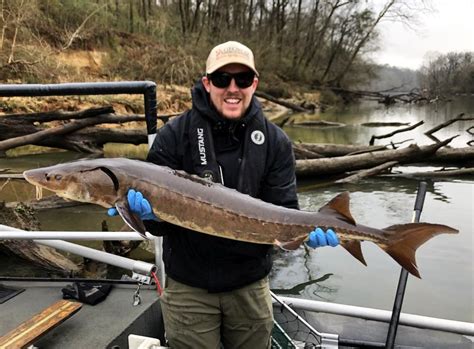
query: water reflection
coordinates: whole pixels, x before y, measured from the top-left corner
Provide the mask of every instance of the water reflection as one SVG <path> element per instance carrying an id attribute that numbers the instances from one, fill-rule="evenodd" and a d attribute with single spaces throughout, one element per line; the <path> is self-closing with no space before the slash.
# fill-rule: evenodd
<path id="1" fill-rule="evenodd" d="M 309 127 L 303 128 L 289 125 L 284 128 L 290 138 L 297 141 L 319 143 L 356 144 L 368 145 L 372 135 L 384 135 L 401 127 L 366 127 L 361 125 L 370 122 L 400 122 L 414 124 L 422 120 L 426 123 L 422 126 L 410 131 L 398 134 L 390 138 L 394 142 L 401 142 L 408 139 L 412 139 L 421 146 L 433 143 L 424 133 L 435 126 L 455 117 L 461 113 L 472 116 L 474 109 L 474 97 L 458 97 L 451 102 L 442 102 L 421 106 L 409 106 L 400 104 L 388 107 L 371 102 L 365 102 L 338 110 L 333 110 L 320 114 L 303 114 L 295 116 L 296 120 L 324 120 L 343 123 L 344 127 L 335 128 L 321 127 Z M 458 134 L 461 135 L 451 142 L 450 146 L 463 147 L 473 138 L 466 130 L 473 125 L 473 121 L 458 121 L 433 134 L 438 138 L 443 140 Z M 376 140 L 376 144 L 388 144 L 389 140 Z"/>
<path id="2" fill-rule="evenodd" d="M 308 286 L 322 282 L 326 281 L 330 277 L 334 274 L 328 273 L 316 279 L 301 283 L 289 289 L 272 289 L 273 292 L 280 295 L 300 295 L 303 290 Z"/>

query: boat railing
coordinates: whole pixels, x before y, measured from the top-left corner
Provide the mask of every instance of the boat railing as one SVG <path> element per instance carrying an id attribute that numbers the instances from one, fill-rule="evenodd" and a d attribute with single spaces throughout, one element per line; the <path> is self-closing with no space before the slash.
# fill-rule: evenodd
<path id="1" fill-rule="evenodd" d="M 27 239 L 39 244 L 51 247 L 97 261 L 125 269 L 133 272 L 132 278 L 142 283 L 150 284 L 152 273 L 156 273 L 158 263 L 154 264 L 135 260 L 91 248 L 77 244 L 65 241 L 63 240 L 144 240 L 139 234 L 134 232 L 100 232 L 78 231 L 71 232 L 59 231 L 26 231 L 3 225 L 0 225 L 0 240 Z M 161 255 L 156 251 L 158 248 L 155 242 L 155 253 L 156 259 L 161 259 Z M 155 239 L 153 235 L 148 234 L 149 239 Z M 160 270 L 160 276 L 164 272 Z"/>
<path id="2" fill-rule="evenodd" d="M 278 296 L 279 300 L 290 306 L 294 309 L 315 312 L 320 312 L 330 314 L 352 317 L 362 319 L 390 323 L 392 312 L 387 310 L 356 306 L 297 298 L 282 296 Z M 418 328 L 442 331 L 447 332 L 470 336 L 474 336 L 474 324 L 472 323 L 432 317 L 411 314 L 405 313 L 401 313 L 400 317 L 399 324 Z"/>

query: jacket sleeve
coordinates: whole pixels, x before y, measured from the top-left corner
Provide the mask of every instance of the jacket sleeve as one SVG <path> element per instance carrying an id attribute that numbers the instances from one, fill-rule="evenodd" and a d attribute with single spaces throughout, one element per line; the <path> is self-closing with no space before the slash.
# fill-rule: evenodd
<path id="1" fill-rule="evenodd" d="M 278 141 L 273 144 L 274 151 L 269 159 L 269 167 L 263 179 L 259 197 L 264 201 L 289 208 L 299 209 L 295 171 L 296 164 L 292 146 L 288 137 L 286 135 L 279 137 Z"/>

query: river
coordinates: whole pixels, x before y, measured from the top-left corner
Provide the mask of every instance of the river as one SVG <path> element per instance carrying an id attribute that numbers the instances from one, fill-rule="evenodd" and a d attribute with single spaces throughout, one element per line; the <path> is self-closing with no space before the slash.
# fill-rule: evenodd
<path id="1" fill-rule="evenodd" d="M 409 277 L 403 308 L 403 312 L 474 322 L 474 248 L 473 244 L 474 180 L 473 176 L 459 178 L 427 180 L 428 188 L 421 220 L 450 225 L 460 230 L 458 235 L 438 235 L 418 249 L 417 260 L 422 279 Z M 293 252 L 277 252 L 274 269 L 271 274 L 271 285 L 273 289 L 284 289 L 299 288 L 299 293 L 292 296 L 391 310 L 401 268 L 387 254 L 369 241 L 361 245 L 368 267 L 364 266 L 342 248 L 299 249 Z M 297 116 L 298 120 L 322 119 L 342 123 L 341 127 L 310 127 L 288 126 L 284 129 L 293 140 L 306 142 L 368 144 L 371 136 L 389 133 L 399 127 L 366 127 L 361 124 L 369 122 L 408 122 L 412 124 L 424 119 L 425 124 L 417 129 L 394 136 L 390 139 L 396 142 L 412 139 L 419 144 L 429 144 L 430 140 L 422 133 L 462 112 L 472 115 L 474 111 L 474 98 L 465 97 L 446 103 L 440 103 L 422 107 L 401 105 L 388 108 L 371 103 L 365 103 L 340 110 L 329 110 L 323 114 Z M 316 210 L 340 192 L 347 190 L 351 192 L 351 212 L 358 223 L 380 228 L 394 224 L 411 222 L 418 180 L 387 177 L 378 177 L 364 180 L 355 184 L 320 186 L 317 181 L 299 182 L 299 198 L 301 209 Z M 40 212 L 38 216 L 43 230 L 100 230 L 101 221 L 106 220 L 111 230 L 121 228 L 121 219 L 107 217 L 104 210 L 99 207 L 89 205 Z M 0 159 L 0 168 L 9 168 L 14 172 L 74 159 L 79 155 L 68 152 L 34 155 L 24 155 Z M 10 181 L 0 180 L 0 201 L 13 201 L 31 199 L 35 194 L 34 188 L 22 181 L 16 180 Z M 44 276 L 45 272 L 15 258 L 0 256 L 0 275 L 7 276 L 29 275 Z M 451 144 L 457 147 L 465 146 L 472 137 L 466 131 L 474 122 L 463 121 L 455 123 L 434 134 L 439 138 L 443 139 L 460 134 Z M 107 146 L 106 156 L 128 155 L 138 153 L 135 147 L 131 152 L 129 146 Z M 395 168 L 400 171 L 414 171 L 418 168 L 412 167 Z M 153 260 L 150 255 L 136 254 L 142 258 Z M 389 140 L 377 140 L 376 144 L 387 144 Z"/>

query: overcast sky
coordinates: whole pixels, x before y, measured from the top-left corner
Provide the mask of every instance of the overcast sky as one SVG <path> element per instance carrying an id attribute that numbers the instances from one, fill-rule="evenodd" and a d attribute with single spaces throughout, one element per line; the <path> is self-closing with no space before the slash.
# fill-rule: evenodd
<path id="1" fill-rule="evenodd" d="M 435 12 L 419 15 L 420 24 L 415 32 L 398 23 L 386 22 L 380 24 L 381 39 L 379 52 L 372 56 L 376 63 L 416 69 L 420 67 L 426 54 L 430 52 L 446 53 L 452 51 L 474 51 L 474 0 L 430 0 Z"/>

